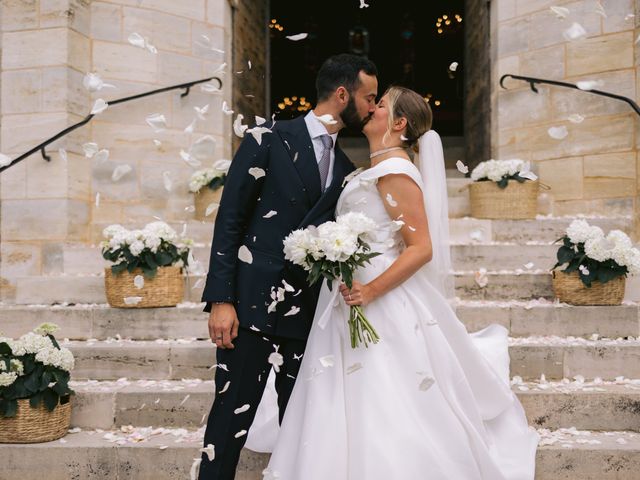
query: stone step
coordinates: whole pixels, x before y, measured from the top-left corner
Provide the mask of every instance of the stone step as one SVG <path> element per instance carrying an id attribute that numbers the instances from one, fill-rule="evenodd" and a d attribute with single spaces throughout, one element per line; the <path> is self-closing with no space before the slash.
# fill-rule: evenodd
<path id="1" fill-rule="evenodd" d="M 70 341 L 61 343 L 71 349 L 76 358 L 76 365 L 72 375 L 73 380 L 93 379 L 98 380 L 114 380 L 124 377 L 131 379 L 174 380 L 185 378 L 197 378 L 205 380 L 214 380 L 215 347 L 209 340 L 174 340 L 144 341 L 120 340 L 92 341 Z M 640 378 L 640 340 L 618 340 L 606 339 L 592 340 L 570 337 L 512 337 L 510 341 L 511 375 L 534 380 L 544 374 L 549 379 L 571 378 L 576 375 L 582 375 L 587 378 L 613 379 L 617 377 Z"/>
<path id="2" fill-rule="evenodd" d="M 69 434 L 61 440 L 36 444 L 0 444 L 0 460 L 3 465 L 3 480 L 18 480 L 44 477 L 48 480 L 67 480 L 71 478 L 98 480 L 182 480 L 188 477 L 194 458 L 200 458 L 199 449 L 202 445 L 202 431 L 162 430 L 151 436 L 152 428 L 125 433 L 118 431 L 84 431 Z M 632 432 L 603 432 L 564 429 L 557 431 L 541 430 L 542 438 L 536 457 L 536 480 L 635 480 L 640 466 L 640 436 Z M 261 473 L 268 463 L 269 454 L 259 454 L 245 449 L 241 456 L 236 480 L 262 480 Z M 25 459 L 38 458 L 37 463 Z"/>
<path id="3" fill-rule="evenodd" d="M 455 272 L 455 282 L 456 296 L 473 300 L 527 300 L 535 298 L 553 298 L 550 272 L 543 270 L 530 270 L 525 272 L 505 270 L 487 272 L 488 284 L 481 287 L 474 279 L 475 271 L 463 271 Z M 103 275 L 51 275 L 24 277 L 18 279 L 15 299 L 13 303 L 21 305 L 36 304 L 49 304 L 106 303 Z M 205 275 L 192 275 L 184 277 L 185 286 L 184 302 L 199 302 L 202 296 Z"/>
<path id="4" fill-rule="evenodd" d="M 121 338 L 137 340 L 155 340 L 159 338 L 208 338 L 207 313 L 203 312 L 204 303 L 185 303 L 173 308 L 122 309 L 110 307 L 106 304 L 84 304 L 73 306 L 18 305 L 0 307 L 0 327 L 4 335 L 15 338 L 36 327 L 45 319 L 59 325 L 58 337 L 74 340 Z M 469 331 L 476 331 L 493 323 L 502 324 L 514 337 L 544 335 L 590 337 L 594 334 L 610 338 L 640 336 L 640 304 L 626 304 L 618 306 L 572 306 L 544 300 L 533 300 L 524 302 L 460 301 L 454 302 L 457 314 Z"/>
<path id="5" fill-rule="evenodd" d="M 123 380 L 116 381 L 75 381 L 70 384 L 76 394 L 73 398 L 71 426 L 86 429 L 112 429 L 127 425 L 138 427 L 153 425 L 165 427 L 199 428 L 204 425 L 215 395 L 214 382 L 196 379 L 175 381 Z M 640 380 L 633 383 L 617 384 L 610 382 L 589 383 L 567 382 L 520 382 L 512 386 L 523 405 L 530 424 L 540 428 L 574 428 L 592 430 L 604 430 L 608 429 L 640 431 Z"/>

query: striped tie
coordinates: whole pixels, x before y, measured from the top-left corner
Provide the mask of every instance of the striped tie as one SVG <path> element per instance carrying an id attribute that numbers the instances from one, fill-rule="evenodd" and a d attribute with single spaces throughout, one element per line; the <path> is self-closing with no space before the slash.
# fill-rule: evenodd
<path id="1" fill-rule="evenodd" d="M 323 192 L 326 188 L 326 183 L 328 175 L 330 163 L 330 156 L 333 145 L 333 140 L 331 136 L 325 134 L 319 137 L 322 142 L 324 148 L 323 149 L 320 160 L 318 164 L 321 180 L 321 188 Z"/>

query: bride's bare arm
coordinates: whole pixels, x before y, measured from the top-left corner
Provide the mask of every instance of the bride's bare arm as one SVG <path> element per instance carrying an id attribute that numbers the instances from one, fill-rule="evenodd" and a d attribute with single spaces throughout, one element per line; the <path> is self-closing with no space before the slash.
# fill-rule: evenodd
<path id="1" fill-rule="evenodd" d="M 352 305 L 367 304 L 401 284 L 432 258 L 432 249 L 422 191 L 418 185 L 409 177 L 403 174 L 390 174 L 379 178 L 377 187 L 389 216 L 393 219 L 398 219 L 405 222 L 400 231 L 406 247 L 393 264 L 377 277 L 367 284 L 361 284 L 355 281 L 351 291 L 343 284 L 340 289 L 347 304 Z"/>

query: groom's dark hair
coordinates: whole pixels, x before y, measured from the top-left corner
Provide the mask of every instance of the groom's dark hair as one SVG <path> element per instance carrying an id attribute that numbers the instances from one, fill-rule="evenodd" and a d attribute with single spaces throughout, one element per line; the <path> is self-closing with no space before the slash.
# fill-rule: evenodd
<path id="1" fill-rule="evenodd" d="M 359 87 L 360 83 L 359 75 L 360 71 L 372 76 L 378 74 L 375 64 L 367 58 L 350 54 L 338 54 L 327 59 L 322 65 L 317 75 L 316 80 L 317 98 L 318 102 L 325 100 L 340 86 L 344 86 L 350 94 Z"/>

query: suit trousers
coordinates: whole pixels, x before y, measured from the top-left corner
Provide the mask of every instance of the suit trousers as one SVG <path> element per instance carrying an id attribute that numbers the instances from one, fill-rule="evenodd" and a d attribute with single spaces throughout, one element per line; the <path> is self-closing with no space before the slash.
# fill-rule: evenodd
<path id="1" fill-rule="evenodd" d="M 267 379 L 272 365 L 267 361 L 277 345 L 284 361 L 276 375 L 276 389 L 278 396 L 279 418 L 281 422 L 297 376 L 305 346 L 306 340 L 284 338 L 267 335 L 241 327 L 236 338 L 233 342 L 235 349 L 217 349 L 217 366 L 215 376 L 215 398 L 209 415 L 205 432 L 204 445 L 213 444 L 215 448 L 215 458 L 211 462 L 203 452 L 198 480 L 234 480 L 235 474 L 241 451 L 246 441 L 247 433 L 237 436 L 238 432 L 249 431 L 265 388 Z M 234 410 L 249 404 L 248 410 L 235 415 Z"/>

